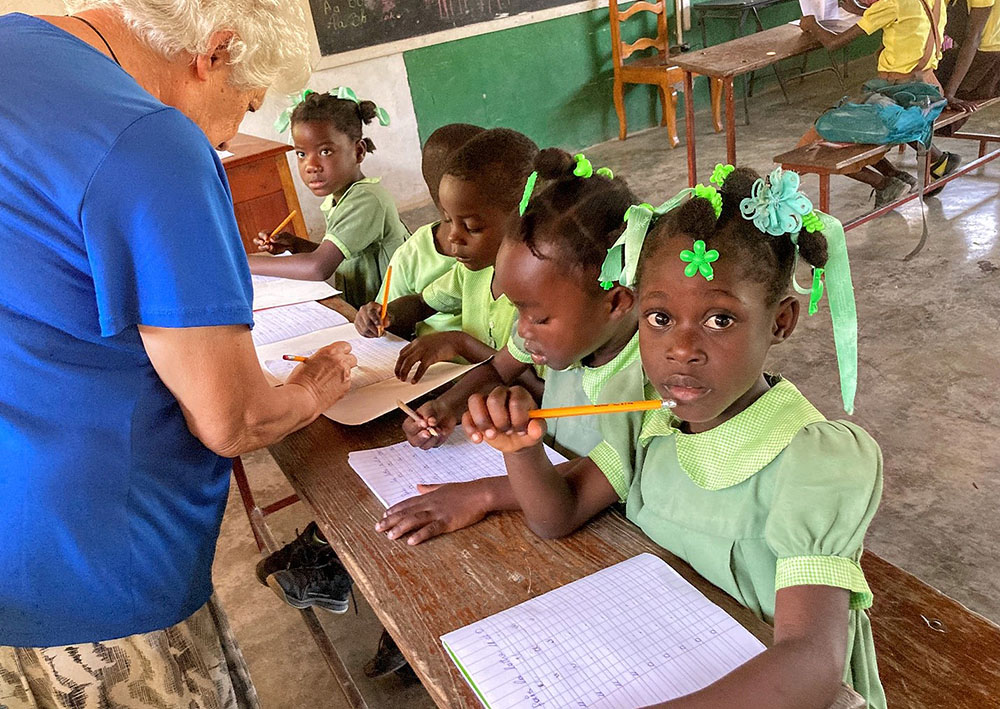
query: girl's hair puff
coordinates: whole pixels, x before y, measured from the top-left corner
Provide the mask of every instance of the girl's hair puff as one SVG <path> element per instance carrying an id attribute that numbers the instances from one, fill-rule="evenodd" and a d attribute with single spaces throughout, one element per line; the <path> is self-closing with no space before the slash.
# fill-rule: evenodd
<path id="1" fill-rule="evenodd" d="M 377 149 L 371 139 L 362 135 L 362 124 L 367 125 L 377 116 L 377 105 L 369 100 L 363 100 L 358 103 L 348 99 L 340 99 L 328 93 L 313 92 L 307 95 L 305 99 L 294 108 L 291 117 L 291 126 L 304 122 L 331 122 L 335 129 L 345 134 L 353 141 L 363 140 L 366 150 L 370 153 Z"/>
<path id="2" fill-rule="evenodd" d="M 474 183 L 483 195 L 488 195 L 497 205 L 505 210 L 515 210 L 538 152 L 538 147 L 532 140 L 520 132 L 503 128 L 494 128 L 483 131 L 469 140 L 451 156 L 443 174 L 468 182 Z"/>
<path id="3" fill-rule="evenodd" d="M 533 195 L 523 216 L 517 238 L 527 246 L 537 258 L 556 258 L 579 271 L 584 281 L 598 289 L 598 275 L 609 250 L 624 228 L 624 214 L 638 199 L 622 178 L 610 178 L 595 173 L 589 178 L 578 177 L 573 173 L 576 163 L 570 154 L 558 148 L 546 148 L 538 154 L 534 166 L 541 180 L 546 180 L 544 187 Z"/>
<path id="4" fill-rule="evenodd" d="M 637 280 L 641 280 L 644 264 L 656 255 L 669 238 L 682 235 L 693 240 L 704 240 L 707 248 L 716 249 L 727 259 L 738 259 L 745 277 L 766 286 L 769 305 L 777 302 L 787 293 L 795 264 L 796 249 L 792 234 L 773 236 L 759 230 L 751 220 L 745 218 L 740 209 L 740 203 L 752 194 L 753 186 L 760 176 L 750 168 L 738 168 L 728 176 L 720 190 L 722 201 L 721 213 L 717 220 L 710 201 L 702 198 L 692 198 L 658 220 L 645 240 L 638 264 Z M 797 235 L 799 253 L 804 260 L 814 267 L 825 267 L 828 255 L 826 239 L 821 232 L 810 233 L 803 228 Z"/>

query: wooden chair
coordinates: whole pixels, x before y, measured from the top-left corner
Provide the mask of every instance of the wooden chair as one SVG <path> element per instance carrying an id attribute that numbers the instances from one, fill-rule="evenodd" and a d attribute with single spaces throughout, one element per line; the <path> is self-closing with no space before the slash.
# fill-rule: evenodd
<path id="1" fill-rule="evenodd" d="M 683 82 L 683 72 L 671 64 L 670 59 L 665 0 L 649 1 L 639 0 L 623 11 L 619 11 L 618 0 L 610 0 L 609 7 L 614 75 L 613 98 L 619 124 L 619 140 L 625 140 L 627 133 L 627 121 L 624 100 L 624 84 L 649 84 L 658 86 L 662 110 L 661 125 L 668 126 L 671 148 L 679 145 L 676 121 L 677 94 L 676 87 Z M 621 40 L 621 23 L 639 12 L 651 12 L 657 16 L 657 34 L 655 38 L 643 37 L 630 44 Z M 711 100 L 714 126 L 717 133 L 723 130 L 721 118 L 721 80 L 711 80 Z M 633 52 L 656 47 L 655 55 L 626 62 Z"/>

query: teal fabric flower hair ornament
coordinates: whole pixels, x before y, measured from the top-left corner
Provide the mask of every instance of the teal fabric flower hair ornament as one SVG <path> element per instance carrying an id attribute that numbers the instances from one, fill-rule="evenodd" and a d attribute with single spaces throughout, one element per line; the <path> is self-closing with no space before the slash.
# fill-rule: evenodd
<path id="1" fill-rule="evenodd" d="M 758 229 L 773 236 L 799 232 L 803 226 L 803 217 L 813 211 L 812 202 L 798 190 L 800 180 L 798 174 L 792 171 L 785 171 L 778 167 L 766 178 L 759 178 L 753 186 L 751 196 L 742 200 L 739 208 L 745 218 L 752 221 Z"/>
<path id="2" fill-rule="evenodd" d="M 282 133 L 289 129 L 292 114 L 297 106 L 311 94 L 317 93 L 310 89 L 306 89 L 291 97 L 291 104 L 279 115 L 274 124 L 274 128 L 278 133 Z M 327 93 L 337 99 L 348 100 L 360 106 L 361 102 L 351 87 L 341 86 L 332 89 Z M 384 108 L 376 106 L 375 113 L 380 125 L 385 127 L 390 125 L 390 118 L 388 113 Z"/>
<path id="3" fill-rule="evenodd" d="M 699 273 L 708 281 L 714 280 L 714 271 L 711 264 L 719 259 L 719 252 L 716 250 L 706 250 L 706 243 L 702 240 L 696 240 L 693 245 L 693 250 L 682 250 L 680 254 L 680 260 L 688 264 L 685 268 L 684 273 L 686 277 L 693 277 Z"/>

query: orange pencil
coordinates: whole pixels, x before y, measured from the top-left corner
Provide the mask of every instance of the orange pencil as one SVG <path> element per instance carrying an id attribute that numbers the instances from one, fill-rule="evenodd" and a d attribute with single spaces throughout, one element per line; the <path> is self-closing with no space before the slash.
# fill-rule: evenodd
<path id="1" fill-rule="evenodd" d="M 268 238 L 270 240 L 274 239 L 277 234 L 285 227 L 286 227 L 297 214 L 297 210 L 293 210 L 270 234 Z"/>
<path id="2" fill-rule="evenodd" d="M 652 410 L 676 407 L 676 402 L 672 400 L 642 400 L 637 401 L 581 406 L 576 406 L 531 410 L 528 418 L 555 418 L 610 413 Z"/>
<path id="3" fill-rule="evenodd" d="M 437 431 L 434 427 L 428 426 L 426 420 L 424 419 L 412 409 L 400 400 L 397 400 L 397 406 L 410 418 L 416 422 L 424 426 L 430 434 L 436 437 L 439 435 Z"/>
<path id="4" fill-rule="evenodd" d="M 380 314 L 380 319 L 382 331 L 384 332 L 385 324 L 384 326 L 387 310 L 390 284 L 392 273 L 392 267 L 391 265 L 387 267 L 385 289 L 383 297 Z"/>

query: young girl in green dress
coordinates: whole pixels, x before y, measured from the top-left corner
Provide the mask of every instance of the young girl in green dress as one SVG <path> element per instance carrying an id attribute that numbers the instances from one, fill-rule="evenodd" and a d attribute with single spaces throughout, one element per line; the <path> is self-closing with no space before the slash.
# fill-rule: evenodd
<path id="1" fill-rule="evenodd" d="M 662 706 L 691 708 L 728 706 L 803 709 L 830 705 L 842 680 L 852 685 L 874 708 L 885 709 L 867 614 L 872 597 L 859 563 L 865 531 L 877 508 L 883 482 L 880 449 L 867 433 L 852 423 L 826 420 L 788 380 L 763 372 L 767 352 L 793 334 L 800 303 L 788 294 L 797 255 L 816 267 L 812 303 L 818 299 L 824 265 L 838 299 L 849 282 L 842 228 L 832 218 L 813 212 L 807 199 L 797 191 L 797 175 L 778 170 L 766 181 L 747 170 L 723 171 L 721 193 L 701 187 L 697 196 L 643 214 L 663 213 L 643 243 L 644 229 L 624 240 L 625 260 L 611 265 L 627 283 L 636 280 L 641 360 L 648 378 L 647 397 L 674 405 L 645 413 L 639 422 L 613 414 L 601 417 L 605 440 L 587 457 L 554 468 L 540 448 L 545 422 L 528 418 L 531 398 L 517 388 L 472 396 L 462 424 L 473 442 L 485 441 L 504 453 L 510 484 L 530 526 L 543 537 L 567 535 L 608 506 L 622 499 L 628 517 L 653 539 L 775 627 L 773 646 L 710 687 Z M 846 387 L 845 404 L 851 409 L 852 388 Z"/>
<path id="2" fill-rule="evenodd" d="M 349 303 L 357 308 L 376 298 L 392 255 L 408 236 L 392 197 L 377 178 L 364 176 L 361 162 L 376 148 L 371 139 L 362 135 L 362 127 L 377 118 L 382 125 L 388 125 L 389 116 L 372 101 L 358 100 L 351 88 L 339 87 L 325 94 L 306 90 L 292 108 L 280 117 L 276 127 L 281 133 L 290 124 L 300 177 L 314 195 L 325 198 L 320 207 L 326 223 L 323 239 L 318 243 L 284 232 L 272 238 L 263 231 L 254 242 L 260 251 L 274 254 L 291 251 L 292 255 L 277 259 L 262 255 L 250 256 L 250 269 L 253 274 L 314 281 L 331 279 Z"/>

